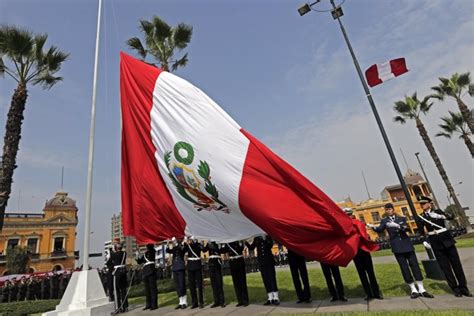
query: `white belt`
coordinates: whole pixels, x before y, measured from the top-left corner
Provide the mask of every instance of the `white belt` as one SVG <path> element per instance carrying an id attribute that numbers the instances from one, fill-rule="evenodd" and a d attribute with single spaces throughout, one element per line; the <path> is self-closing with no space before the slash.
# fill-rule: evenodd
<path id="1" fill-rule="evenodd" d="M 125 265 L 118 265 L 113 267 L 115 268 L 113 269 L 116 269 L 125 267 Z"/>
<path id="2" fill-rule="evenodd" d="M 242 256 L 244 255 L 240 255 L 236 256 L 230 256 L 229 259 L 232 260 L 240 258 L 244 257 Z"/>
<path id="3" fill-rule="evenodd" d="M 144 266 L 151 265 L 149 264 L 154 264 L 154 262 L 150 262 L 152 261 L 145 263 Z"/>
<path id="4" fill-rule="evenodd" d="M 441 229 L 428 232 L 428 235 L 437 235 L 447 231 L 447 229 L 445 228 L 441 228 Z"/>
<path id="5" fill-rule="evenodd" d="M 212 255 L 207 258 L 209 259 L 221 259 L 221 256 L 217 255 Z"/>
<path id="6" fill-rule="evenodd" d="M 201 260 L 201 258 L 191 257 L 189 258 L 188 256 L 188 260 L 194 261 Z"/>

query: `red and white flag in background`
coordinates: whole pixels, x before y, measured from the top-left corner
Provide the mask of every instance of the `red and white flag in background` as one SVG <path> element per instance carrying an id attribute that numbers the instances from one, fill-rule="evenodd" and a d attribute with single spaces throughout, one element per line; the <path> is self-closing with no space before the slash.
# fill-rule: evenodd
<path id="1" fill-rule="evenodd" d="M 191 235 L 201 239 L 225 242 L 245 239 L 266 233 L 289 248 L 308 258 L 343 266 L 347 265 L 357 252 L 360 240 L 360 233 L 349 217 L 327 196 L 313 184 L 259 141 L 242 128 L 210 98 L 198 88 L 176 76 L 121 53 L 121 70 L 120 74 L 122 119 L 122 222 L 125 235 L 135 236 L 140 244 Z"/>
<path id="2" fill-rule="evenodd" d="M 405 58 L 399 58 L 380 64 L 375 64 L 371 66 L 367 69 L 365 73 L 367 82 L 370 87 L 373 87 L 383 82 L 387 81 L 409 71 L 406 66 Z"/>

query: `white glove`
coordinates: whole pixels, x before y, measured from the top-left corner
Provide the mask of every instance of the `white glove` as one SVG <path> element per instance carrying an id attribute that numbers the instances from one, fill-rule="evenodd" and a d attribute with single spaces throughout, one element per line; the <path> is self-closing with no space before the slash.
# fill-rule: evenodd
<path id="1" fill-rule="evenodd" d="M 399 229 L 400 227 L 400 225 L 394 222 L 389 222 L 385 225 L 388 227 L 395 228 Z"/>
<path id="2" fill-rule="evenodd" d="M 175 241 L 176 243 L 176 237 L 172 237 L 171 241 L 174 243 Z"/>
<path id="3" fill-rule="evenodd" d="M 187 236 L 184 236 L 183 243 L 186 243 L 188 240 Z"/>
<path id="4" fill-rule="evenodd" d="M 424 241 L 423 244 L 425 248 L 430 249 L 431 249 L 431 246 L 428 242 Z"/>
<path id="5" fill-rule="evenodd" d="M 436 219 L 446 219 L 446 217 L 445 216 L 434 212 L 431 212 L 428 214 L 431 218 Z"/>
<path id="6" fill-rule="evenodd" d="M 365 227 L 374 228 L 377 226 L 369 223 L 365 225 L 367 226 Z"/>

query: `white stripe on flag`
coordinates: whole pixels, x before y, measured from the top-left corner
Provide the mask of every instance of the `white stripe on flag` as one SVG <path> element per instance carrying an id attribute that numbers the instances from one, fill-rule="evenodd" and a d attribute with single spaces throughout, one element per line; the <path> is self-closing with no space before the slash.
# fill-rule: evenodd
<path id="1" fill-rule="evenodd" d="M 377 63 L 378 74 L 380 81 L 381 79 L 383 83 L 384 82 L 395 77 L 392 71 L 391 67 L 390 62 L 384 62 L 386 63 L 378 64 Z"/>

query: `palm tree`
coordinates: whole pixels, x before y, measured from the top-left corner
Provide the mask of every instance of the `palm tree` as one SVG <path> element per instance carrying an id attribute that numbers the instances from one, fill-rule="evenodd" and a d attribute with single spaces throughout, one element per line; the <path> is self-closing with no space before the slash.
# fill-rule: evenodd
<path id="1" fill-rule="evenodd" d="M 11 103 L 7 117 L 2 159 L 0 167 L 0 232 L 3 226 L 3 217 L 11 191 L 13 172 L 16 167 L 16 159 L 20 141 L 22 124 L 24 117 L 24 112 L 28 94 L 27 84 L 39 85 L 48 90 L 63 78 L 54 75 L 60 70 L 62 63 L 70 56 L 54 46 L 45 49 L 47 34 L 33 34 L 29 31 L 15 26 L 1 25 L 0 30 L 0 75 L 7 75 L 17 82 L 17 86 L 12 96 Z"/>
<path id="2" fill-rule="evenodd" d="M 422 139 L 430 154 L 455 204 L 462 224 L 467 229 L 471 228 L 469 222 L 464 212 L 446 172 L 437 154 L 420 116 L 422 114 L 426 115 L 429 111 L 433 103 L 429 101 L 430 97 L 427 97 L 420 101 L 417 97 L 416 91 L 412 96 L 405 96 L 405 100 L 402 100 L 395 102 L 394 109 L 399 115 L 394 118 L 394 121 L 404 124 L 408 120 L 415 120 L 416 126 Z"/>
<path id="3" fill-rule="evenodd" d="M 157 16 L 153 16 L 152 21 L 140 20 L 140 30 L 144 35 L 144 46 L 138 37 L 133 37 L 128 40 L 127 44 L 131 49 L 135 50 L 143 61 L 150 55 L 159 62 L 161 68 L 166 71 L 176 71 L 178 68 L 186 65 L 188 61 L 188 55 L 186 52 L 183 57 L 176 59 L 174 56 L 175 50 L 180 51 L 187 47 L 192 37 L 192 27 L 188 25 L 181 23 L 175 27 L 171 27 Z M 155 65 L 153 62 L 149 64 Z"/>
<path id="4" fill-rule="evenodd" d="M 6 267 L 10 274 L 23 274 L 27 272 L 27 269 L 30 258 L 27 252 L 27 249 L 23 247 L 16 247 L 7 250 L 6 257 Z"/>
<path id="5" fill-rule="evenodd" d="M 431 96 L 440 100 L 444 100 L 446 96 L 451 97 L 455 99 L 458 105 L 460 111 L 469 128 L 471 134 L 474 134 L 474 118 L 471 111 L 461 98 L 463 95 L 465 90 L 467 89 L 467 92 L 471 97 L 474 96 L 474 84 L 471 83 L 470 77 L 470 73 L 468 72 L 462 74 L 454 73 L 450 79 L 441 77 L 438 79 L 442 82 L 437 86 L 430 88 L 436 92 L 436 94 Z"/>
<path id="6" fill-rule="evenodd" d="M 474 158 L 474 146 L 470 138 L 471 133 L 470 132 L 466 125 L 467 125 L 461 113 L 454 113 L 449 111 L 450 116 L 441 118 L 444 123 L 439 125 L 443 131 L 436 134 L 436 136 L 442 136 L 450 138 L 454 135 L 459 134 L 459 138 L 463 139 L 471 154 L 472 158 Z"/>

